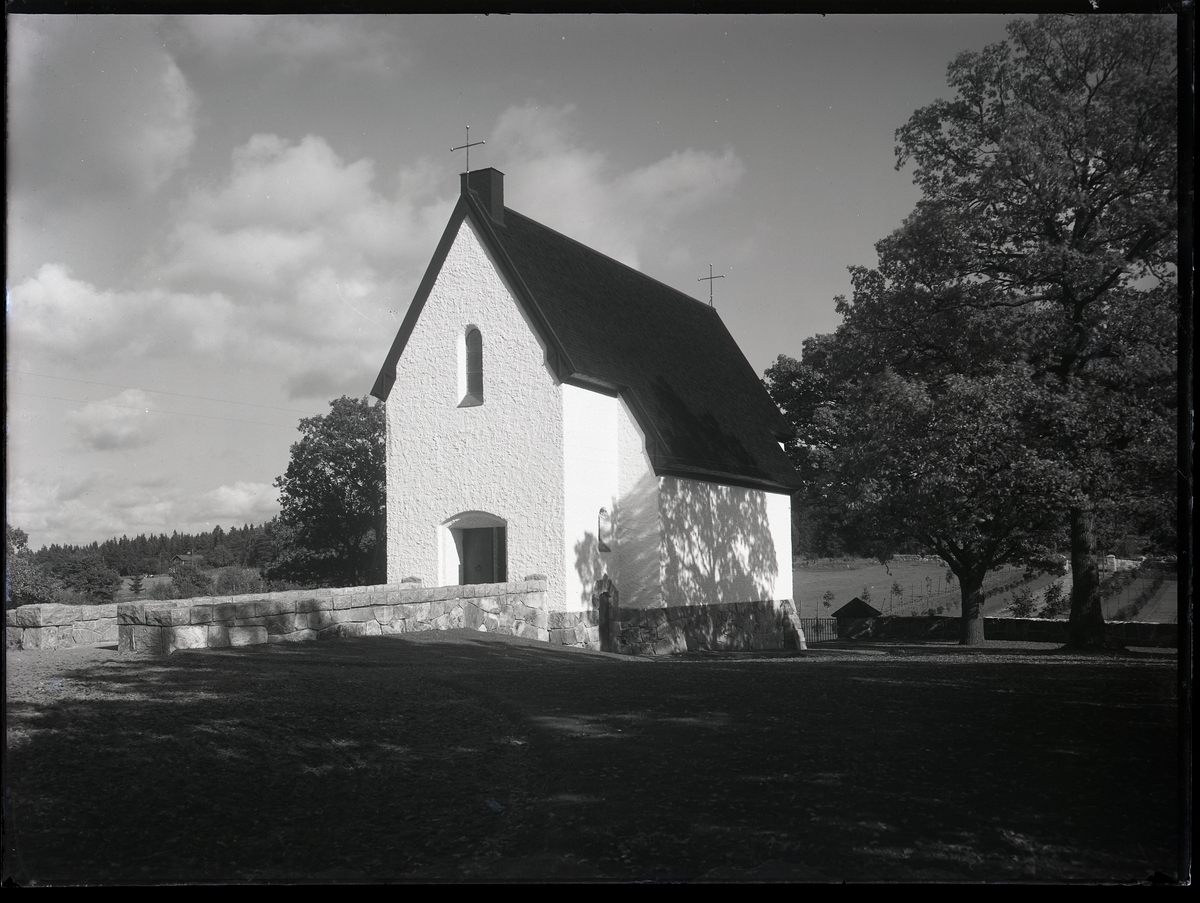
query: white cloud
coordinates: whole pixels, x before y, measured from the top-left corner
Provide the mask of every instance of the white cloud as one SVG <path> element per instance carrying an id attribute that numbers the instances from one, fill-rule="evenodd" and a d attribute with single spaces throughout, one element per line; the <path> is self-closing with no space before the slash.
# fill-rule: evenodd
<path id="1" fill-rule="evenodd" d="M 230 300 L 219 294 L 189 294 L 152 289 L 118 292 L 101 290 L 87 282 L 73 278 L 64 265 L 46 264 L 34 275 L 9 290 L 6 323 L 10 338 L 9 353 L 26 360 L 57 363 L 69 359 L 79 370 L 91 370 L 117 356 L 132 361 L 180 356 L 184 351 L 210 351 L 223 345 L 232 313 Z"/>
<path id="2" fill-rule="evenodd" d="M 150 444 L 154 438 L 150 418 L 150 397 L 139 389 L 128 389 L 102 402 L 90 402 L 82 409 L 68 414 L 68 421 L 73 425 L 76 438 L 83 447 L 95 450 L 126 450 Z"/>
<path id="3" fill-rule="evenodd" d="M 238 481 L 231 485 L 223 485 L 202 495 L 196 502 L 188 506 L 189 510 L 187 520 L 191 522 L 232 523 L 262 523 L 279 513 L 278 490 L 270 484 Z"/>
<path id="4" fill-rule="evenodd" d="M 328 398 L 327 392 L 358 395 L 368 391 L 398 322 L 388 311 L 403 309 L 449 215 L 452 201 L 425 190 L 420 204 L 402 192 L 389 198 L 375 188 L 374 164 L 368 159 L 345 162 L 322 138 L 311 136 L 292 143 L 273 135 L 257 135 L 233 152 L 229 173 L 215 184 L 193 188 L 180 206 L 176 224 L 145 265 L 143 287 L 110 292 L 75 277 L 62 265 L 48 263 L 9 291 L 8 326 L 20 356 L 30 363 L 68 359 L 81 371 L 119 358 L 129 363 L 204 355 L 209 359 L 238 360 L 245 367 L 270 367 L 275 385 L 284 385 L 291 398 Z M 424 160 L 398 175 L 400 184 L 423 186 L 430 164 Z"/>
<path id="5" fill-rule="evenodd" d="M 636 268 L 643 254 L 653 248 L 657 256 L 668 257 L 674 252 L 669 231 L 670 225 L 711 205 L 729 193 L 743 176 L 746 167 L 731 148 L 718 155 L 688 148 L 627 173 L 618 172 L 602 152 L 585 147 L 572 126 L 574 107 L 544 108 L 531 104 L 509 108 L 501 115 L 490 140 L 497 146 L 506 148 L 506 204 Z"/>

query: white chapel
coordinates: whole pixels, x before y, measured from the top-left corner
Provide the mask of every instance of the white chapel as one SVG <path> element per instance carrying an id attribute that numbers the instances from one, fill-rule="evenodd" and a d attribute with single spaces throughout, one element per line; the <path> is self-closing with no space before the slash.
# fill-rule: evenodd
<path id="1" fill-rule="evenodd" d="M 387 583 L 417 577 L 427 586 L 514 581 L 545 574 L 549 610 L 582 611 L 592 605 L 596 582 L 606 579 L 618 589 L 621 608 L 652 609 L 792 598 L 791 500 L 799 478 L 779 444 L 791 430 L 713 308 L 505 207 L 502 172 L 486 169 L 464 174 L 458 202 L 371 392 L 387 404 Z"/>

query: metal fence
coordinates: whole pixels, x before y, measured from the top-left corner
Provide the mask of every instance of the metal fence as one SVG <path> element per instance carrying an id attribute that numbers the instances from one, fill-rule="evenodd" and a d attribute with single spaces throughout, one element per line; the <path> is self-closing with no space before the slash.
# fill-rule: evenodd
<path id="1" fill-rule="evenodd" d="M 831 618 L 801 618 L 799 622 L 807 643 L 831 641 L 838 639 L 837 619 Z"/>

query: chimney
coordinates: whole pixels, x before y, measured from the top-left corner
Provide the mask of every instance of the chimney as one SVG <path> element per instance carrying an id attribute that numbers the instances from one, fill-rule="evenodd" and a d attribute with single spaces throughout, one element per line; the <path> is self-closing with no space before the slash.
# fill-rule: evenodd
<path id="1" fill-rule="evenodd" d="M 469 189 L 477 198 L 494 223 L 504 225 L 503 211 L 504 207 L 503 184 L 503 173 L 493 168 L 487 168 L 460 175 L 463 194 Z"/>

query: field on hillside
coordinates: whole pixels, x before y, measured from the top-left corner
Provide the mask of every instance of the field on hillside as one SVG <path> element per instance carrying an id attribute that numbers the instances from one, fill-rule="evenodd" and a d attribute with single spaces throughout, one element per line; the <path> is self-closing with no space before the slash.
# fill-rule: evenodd
<path id="1" fill-rule="evenodd" d="M 827 617 L 856 596 L 864 598 L 864 589 L 870 593 L 869 603 L 886 615 L 922 615 L 931 607 L 942 606 L 944 615 L 961 614 L 961 596 L 958 582 L 947 584 L 948 568 L 937 559 L 890 561 L 886 567 L 870 559 L 823 559 L 801 565 L 793 573 L 793 595 L 801 617 Z M 1175 601 L 1178 583 L 1169 578 L 1134 620 L 1176 621 Z M 1108 620 L 1123 606 L 1131 602 L 1151 581 L 1143 576 L 1104 602 L 1104 614 Z M 984 616 L 1000 617 L 1007 614 L 1012 598 L 1012 591 L 990 597 L 984 604 Z M 1050 575 L 1041 575 L 1027 584 L 1041 607 L 1041 593 L 1056 580 L 1061 580 L 1066 594 L 1070 589 L 1070 575 L 1060 579 Z M 988 574 L 984 584 L 985 589 L 1021 578 L 1024 568 L 1008 567 Z M 904 590 L 902 597 L 891 593 L 894 583 Z M 830 604 L 826 607 L 824 597 L 827 592 L 834 594 Z"/>
<path id="2" fill-rule="evenodd" d="M 947 582 L 948 568 L 937 559 L 892 561 L 886 566 L 868 559 L 820 560 L 796 568 L 793 575 L 794 585 L 793 592 L 802 617 L 827 617 L 855 597 L 863 598 L 885 614 L 923 614 L 931 607 L 943 606 L 943 614 L 959 614 L 961 598 L 959 584 Z M 990 573 L 985 581 L 985 588 L 1019 578 L 1024 569 L 1013 567 Z M 904 591 L 902 596 L 891 594 L 895 583 Z M 825 605 L 826 592 L 834 594 L 830 605 Z M 1052 578 L 1039 578 L 1043 589 Z M 998 606 L 997 600 L 990 600 L 990 609 Z"/>

